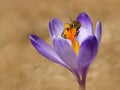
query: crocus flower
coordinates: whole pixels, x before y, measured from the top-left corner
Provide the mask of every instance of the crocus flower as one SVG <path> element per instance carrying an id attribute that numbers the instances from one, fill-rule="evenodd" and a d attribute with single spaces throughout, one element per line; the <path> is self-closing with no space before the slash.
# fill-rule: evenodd
<path id="1" fill-rule="evenodd" d="M 64 26 L 62 22 L 56 18 L 53 18 L 49 23 L 49 33 L 53 43 L 53 46 L 48 45 L 47 43 L 37 36 L 32 34 L 31 34 L 29 38 L 30 38 L 32 44 L 38 52 L 51 61 L 52 61 L 63 66 L 72 72 L 73 74 L 76 78 L 81 88 L 81 90 L 85 90 L 85 86 L 86 76 L 89 68 L 91 64 L 94 60 L 98 51 L 98 49 L 100 45 L 102 33 L 101 21 L 97 21 L 96 26 L 96 30 L 94 34 L 93 30 L 92 23 L 89 17 L 86 13 L 82 12 L 84 13 L 80 13 L 77 18 L 76 21 L 80 22 L 81 26 L 79 29 L 79 33 L 75 38 L 75 42 L 76 40 L 77 44 L 73 45 L 73 43 L 71 43 L 71 41 L 62 37 L 61 36 L 62 33 L 64 29 Z"/>

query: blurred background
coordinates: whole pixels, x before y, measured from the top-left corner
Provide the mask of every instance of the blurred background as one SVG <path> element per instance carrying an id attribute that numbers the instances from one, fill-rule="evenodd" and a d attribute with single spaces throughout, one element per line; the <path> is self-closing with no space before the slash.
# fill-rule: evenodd
<path id="1" fill-rule="evenodd" d="M 61 19 L 64 23 L 69 22 L 69 17 L 75 19 L 80 12 L 86 12 L 90 16 L 93 23 L 95 29 L 97 19 L 101 20 L 103 29 L 103 34 L 101 46 L 98 54 L 95 61 L 94 61 L 89 70 L 87 77 L 87 81 L 86 86 L 87 90 L 120 90 L 120 33 L 120 0 L 0 0 L 0 90 L 78 90 L 78 85 L 73 75 L 67 70 L 61 66 L 51 62 L 42 56 L 34 49 L 29 40 L 29 34 L 33 33 L 44 39 L 47 43 L 51 44 L 51 41 L 49 37 L 48 28 L 48 21 L 54 17 Z"/>

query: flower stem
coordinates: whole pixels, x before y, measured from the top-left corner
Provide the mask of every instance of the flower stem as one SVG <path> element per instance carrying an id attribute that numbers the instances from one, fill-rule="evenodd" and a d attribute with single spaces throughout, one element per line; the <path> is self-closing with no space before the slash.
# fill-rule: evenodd
<path id="1" fill-rule="evenodd" d="M 87 90 L 85 88 L 85 84 L 80 86 L 80 90 Z"/>
<path id="2" fill-rule="evenodd" d="M 86 76 L 87 75 L 83 76 L 79 85 L 79 90 L 86 90 L 86 86 L 85 88 L 86 82 Z"/>
<path id="3" fill-rule="evenodd" d="M 79 86 L 79 90 L 86 90 L 85 85 L 85 83 L 81 83 Z"/>

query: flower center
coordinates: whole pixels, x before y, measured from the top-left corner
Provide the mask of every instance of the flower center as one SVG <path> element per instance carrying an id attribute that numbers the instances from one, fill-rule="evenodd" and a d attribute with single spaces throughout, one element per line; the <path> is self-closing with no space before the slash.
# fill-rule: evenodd
<path id="1" fill-rule="evenodd" d="M 75 20 L 70 23 L 65 24 L 64 29 L 64 31 L 63 31 L 61 36 L 66 39 L 70 40 L 72 44 L 72 47 L 74 51 L 76 54 L 77 55 L 78 55 L 80 47 L 79 42 L 74 38 L 77 37 L 79 33 L 79 29 L 81 25 L 80 24 L 78 21 Z"/>
<path id="2" fill-rule="evenodd" d="M 77 55 L 78 55 L 80 47 L 79 42 L 77 40 L 72 43 L 72 47 L 74 51 L 76 54 Z"/>

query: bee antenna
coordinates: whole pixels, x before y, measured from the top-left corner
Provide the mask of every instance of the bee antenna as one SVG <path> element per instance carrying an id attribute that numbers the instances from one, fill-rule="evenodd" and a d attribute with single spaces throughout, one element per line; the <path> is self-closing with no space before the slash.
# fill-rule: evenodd
<path id="1" fill-rule="evenodd" d="M 72 16 L 68 16 L 69 19 L 72 23 L 73 19 L 70 17 Z"/>

